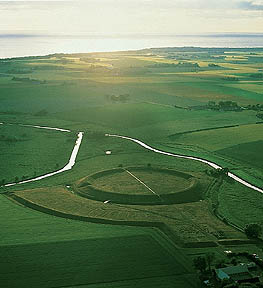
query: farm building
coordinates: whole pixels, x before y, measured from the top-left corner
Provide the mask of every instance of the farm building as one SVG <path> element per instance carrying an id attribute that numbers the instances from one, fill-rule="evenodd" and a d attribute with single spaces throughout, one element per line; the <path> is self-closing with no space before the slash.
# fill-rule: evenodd
<path id="1" fill-rule="evenodd" d="M 234 282 L 242 283 L 243 282 L 259 282 L 259 277 L 256 277 L 251 274 L 248 270 L 248 269 L 247 265 L 238 265 L 236 266 L 232 266 L 224 268 L 217 269 L 215 270 L 216 276 L 219 281 L 227 280 L 231 280 Z"/>

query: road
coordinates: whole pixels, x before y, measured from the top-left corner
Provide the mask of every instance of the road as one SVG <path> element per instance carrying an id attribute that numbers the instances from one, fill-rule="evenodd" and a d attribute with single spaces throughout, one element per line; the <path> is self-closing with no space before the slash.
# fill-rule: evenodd
<path id="1" fill-rule="evenodd" d="M 63 168 L 53 172 L 48 173 L 44 175 L 39 176 L 34 178 L 22 181 L 13 183 L 5 184 L 4 187 L 8 187 L 20 184 L 23 184 L 40 180 L 50 177 L 68 170 L 72 169 L 75 164 L 76 158 L 82 141 L 84 132 L 79 132 L 73 149 L 69 160 L 68 162 Z M 47 127 L 30 125 L 18 124 L 22 126 L 32 127 L 40 129 L 44 129 L 53 130 L 64 132 L 71 132 L 70 130 L 58 128 Z"/>
<path id="2" fill-rule="evenodd" d="M 46 174 L 38 177 L 18 182 L 6 184 L 3 186 L 7 187 L 36 181 L 44 179 L 69 170 L 75 165 L 75 161 L 82 141 L 84 132 L 79 132 L 72 152 L 69 161 L 62 169 L 52 172 Z M 224 168 L 215 163 L 201 158 L 184 155 L 167 152 L 154 148 L 139 140 L 134 138 L 112 134 L 105 134 L 105 136 L 111 137 L 115 137 L 127 140 L 134 142 L 147 149 L 156 153 L 179 158 L 187 159 L 204 163 L 215 169 L 220 169 Z M 231 172 L 227 172 L 228 176 L 237 182 L 238 182 L 245 186 L 258 192 L 263 193 L 263 189 L 252 184 L 239 177 Z M 48 127 L 44 126 L 31 125 L 19 124 L 22 126 L 35 127 L 33 128 L 54 130 L 64 132 L 72 132 L 69 130 L 65 129 Z M 0 123 L 2 125 L 5 123 Z"/>
<path id="3" fill-rule="evenodd" d="M 120 138 L 134 142 L 145 148 L 156 153 L 157 153 L 169 156 L 174 157 L 192 160 L 204 163 L 215 169 L 220 169 L 224 168 L 215 163 L 201 158 L 184 155 L 167 152 L 160 150 L 154 148 L 137 139 L 132 138 L 130 137 L 117 135 L 111 134 L 105 134 L 105 136 L 111 137 L 115 137 Z M 263 189 L 252 184 L 248 182 L 234 174 L 230 172 L 227 173 L 229 177 L 245 186 L 254 190 L 258 192 L 263 193 Z"/>

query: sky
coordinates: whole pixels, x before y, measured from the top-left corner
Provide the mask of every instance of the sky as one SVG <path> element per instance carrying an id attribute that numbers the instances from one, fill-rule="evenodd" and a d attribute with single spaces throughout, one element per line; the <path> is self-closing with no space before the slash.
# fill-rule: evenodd
<path id="1" fill-rule="evenodd" d="M 36 0 L 26 1 L 6 1 L 0 0 L 0 34 L 30 34 L 53 35 L 111 35 L 109 36 L 133 34 L 134 35 L 156 34 L 161 35 L 168 35 L 218 33 L 263 33 L 263 0 L 86 0 L 58 1 L 53 0 L 45 1 Z"/>

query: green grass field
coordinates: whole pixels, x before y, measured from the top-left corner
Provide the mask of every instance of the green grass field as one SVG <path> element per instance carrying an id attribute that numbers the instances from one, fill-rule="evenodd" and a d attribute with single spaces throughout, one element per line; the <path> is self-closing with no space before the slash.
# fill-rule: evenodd
<path id="1" fill-rule="evenodd" d="M 165 205 L 127 205 L 110 203 L 106 204 L 101 202 L 81 197 L 62 187 L 55 187 L 51 188 L 43 188 L 18 191 L 14 194 L 32 203 L 40 206 L 53 211 L 58 211 L 63 213 L 101 219 L 120 221 L 134 221 L 161 222 L 165 223 L 173 232 L 173 240 L 177 245 L 181 246 L 188 243 L 196 243 L 210 241 L 214 242 L 220 239 L 246 239 L 245 235 L 222 222 L 213 216 L 209 208 L 207 201 L 202 201 L 179 204 Z"/>
<path id="2" fill-rule="evenodd" d="M 184 274 L 187 277 L 187 271 L 176 258 L 160 246 L 155 240 L 150 237 L 144 236 L 132 236 L 128 237 L 122 236 L 115 238 L 109 238 L 88 240 L 78 240 L 55 243 L 36 243 L 29 245 L 25 245 L 1 247 L 1 258 L 3 259 L 1 264 L 1 283 L 7 287 L 58 287 L 72 285 L 94 284 L 104 282 L 116 282 L 128 280 L 133 281 L 137 279 L 142 279 L 156 277 L 164 277 Z M 138 258 L 141 254 L 144 256 Z M 15 258 L 15 265 L 13 262 Z"/>
<path id="3" fill-rule="evenodd" d="M 248 179 L 257 185 L 262 186 L 263 180 L 261 175 L 262 161 L 262 157 L 260 151 L 262 147 L 263 133 L 262 124 L 253 124 L 249 125 L 240 125 L 242 126 L 215 129 L 175 135 L 169 138 L 173 140 L 174 144 L 189 148 L 189 150 L 194 150 L 196 151 L 191 153 L 195 156 L 201 155 L 206 159 L 214 161 L 235 171 L 241 176 Z M 186 149 L 183 153 L 189 153 Z M 241 175 L 239 170 L 242 170 Z M 247 175 L 243 172 L 248 172 Z"/>
<path id="4" fill-rule="evenodd" d="M 190 186 L 190 182 L 189 179 L 185 179 L 176 175 L 170 174 L 160 171 L 161 172 L 155 171 L 149 171 L 151 172 L 143 171 L 135 171 L 129 170 L 132 174 L 142 181 L 154 191 L 159 195 L 164 194 L 173 193 L 186 189 Z"/>
<path id="5" fill-rule="evenodd" d="M 0 60 L 0 124 L 0 160 L 0 181 L 13 182 L 17 176 L 20 180 L 56 170 L 63 167 L 67 162 L 75 142 L 76 132 L 84 130 L 84 136 L 74 169 L 40 181 L 7 188 L 0 188 L 1 193 L 17 191 L 25 198 L 64 212 L 90 215 L 96 217 L 115 217 L 119 219 L 160 220 L 164 222 L 187 243 L 218 241 L 223 238 L 246 239 L 245 235 L 215 218 L 210 204 L 216 202 L 218 214 L 241 227 L 250 222 L 262 222 L 262 195 L 240 185 L 224 182 L 218 191 L 207 187 L 211 179 L 204 172 L 209 168 L 202 163 L 155 154 L 129 141 L 103 136 L 107 133 L 119 134 L 140 139 L 159 149 L 213 160 L 262 188 L 262 158 L 260 153 L 263 139 L 261 119 L 263 99 L 262 49 L 233 49 L 163 48 L 124 52 L 59 55 Z M 5 283 L 5 287 L 92 287 L 193 287 L 198 286 L 191 274 L 191 261 L 185 264 L 181 251 L 177 251 L 165 236 L 153 229 L 85 223 L 63 219 L 38 212 L 11 202 L 2 195 L 0 199 L 1 228 L 0 251 L 0 284 Z M 123 207 L 104 206 L 99 202 L 80 198 L 68 191 L 58 191 L 54 188 L 73 184 L 90 174 L 119 167 L 142 166 L 147 167 L 148 163 L 153 167 L 169 168 L 194 174 L 196 178 L 202 180 L 203 201 L 171 205 L 150 206 L 141 211 Z M 154 178 L 141 172 L 133 171 L 155 190 L 162 186 L 163 191 L 170 191 L 173 187 L 172 181 L 157 174 Z M 18 126 L 18 123 L 56 127 L 71 129 L 72 134 Z M 234 101 L 242 109 L 210 109 L 208 104 L 218 105 L 222 101 Z M 121 175 L 117 186 L 119 190 L 126 185 L 127 176 Z M 113 179 L 107 179 L 107 187 L 111 188 Z M 104 154 L 111 149 L 112 155 Z M 40 189 L 36 194 L 32 188 Z"/>
<path id="6" fill-rule="evenodd" d="M 231 146 L 230 147 L 218 150 L 216 152 L 226 156 L 238 159 L 240 161 L 247 163 L 251 166 L 253 167 L 254 166 L 261 169 L 263 168 L 263 158 L 262 153 L 257 153 L 262 149 L 263 145 L 263 140 L 257 140 L 259 141 L 254 141 L 246 143 L 239 144 Z"/>
<path id="7" fill-rule="evenodd" d="M 152 193 L 144 186 L 137 180 L 130 175 L 125 171 L 115 174 L 111 175 L 103 176 L 97 179 L 93 182 L 93 186 L 100 189 L 117 193 L 126 194 L 146 194 L 151 195 Z"/>
<path id="8" fill-rule="evenodd" d="M 225 217 L 228 220 L 239 226 L 244 228 L 246 224 L 253 223 L 258 223 L 263 226 L 262 203 L 262 194 L 256 192 L 242 185 L 237 183 L 233 183 L 232 185 L 227 185 L 225 182 L 220 189 L 218 197 L 219 203 L 219 213 Z M 234 208 L 239 206 L 239 209 Z"/>
<path id="9" fill-rule="evenodd" d="M 167 240 L 151 228 L 141 228 L 121 226 L 115 226 L 75 221 L 48 215 L 20 206 L 1 196 L 0 200 L 2 225 L 1 223 L 1 232 L 0 283 L 5 287 L 49 287 L 74 286 L 101 283 L 125 281 L 133 283 L 144 281 L 152 283 L 160 278 L 178 277 L 185 283 L 186 287 L 195 287 L 194 281 L 186 280 L 187 276 L 194 279 L 191 268 L 183 258 L 182 254 Z M 168 287 L 172 287 L 172 281 Z"/>
<path id="10" fill-rule="evenodd" d="M 60 132 L 29 127 L 24 127 L 17 125 L 0 125 L 0 145 L 1 153 L 0 170 L 2 171 L 0 180 L 1 184 L 11 183 L 35 177 L 64 167 L 68 161 L 76 140 L 76 136 L 74 133 Z"/>
<path id="11" fill-rule="evenodd" d="M 145 171 L 143 170 L 133 169 L 128 167 L 117 173 L 107 174 L 97 178 L 93 182 L 92 180 L 92 185 L 97 188 L 108 191 L 124 194 L 145 194 L 152 195 L 151 189 L 159 195 L 178 192 L 188 188 L 191 185 L 189 180 L 171 173 L 165 173 L 165 171 L 155 171 L 145 167 Z M 145 185 L 141 184 L 142 181 Z"/>
<path id="12" fill-rule="evenodd" d="M 254 123 L 258 120 L 255 117 L 254 113 L 248 112 L 239 113 L 235 112 L 225 112 L 199 111 L 192 111 L 174 108 L 174 107 L 150 103 L 146 103 L 139 103 L 107 105 L 103 107 L 95 107 L 72 111 L 69 113 L 58 113 L 55 117 L 68 121 L 87 123 L 87 124 L 92 123 L 104 128 L 106 134 L 108 131 L 146 139 L 162 138 L 176 133 L 195 130 L 205 128 L 212 128 L 220 126 Z"/>
<path id="13" fill-rule="evenodd" d="M 223 149 L 229 148 L 237 144 L 244 144 L 250 142 L 255 142 L 263 140 L 263 130 L 261 124 L 254 124 L 250 125 L 244 125 L 236 127 L 233 127 L 218 129 L 203 131 L 186 134 L 175 138 L 175 141 L 181 143 L 188 145 L 194 145 L 199 146 L 210 151 L 215 151 Z M 256 153 L 257 149 L 251 149 Z"/>

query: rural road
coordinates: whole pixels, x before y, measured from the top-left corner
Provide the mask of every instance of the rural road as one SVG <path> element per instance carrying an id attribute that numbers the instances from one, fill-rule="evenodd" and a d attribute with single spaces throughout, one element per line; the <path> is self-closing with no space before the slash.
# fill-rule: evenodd
<path id="1" fill-rule="evenodd" d="M 42 129 L 54 130 L 64 132 L 71 132 L 71 130 L 58 128 L 44 126 L 32 125 L 23 124 L 19 124 L 20 126 L 27 127 L 31 127 L 35 128 Z"/>
<path id="2" fill-rule="evenodd" d="M 36 181 L 44 179 L 69 170 L 73 168 L 83 137 L 84 132 L 79 132 L 73 149 L 69 161 L 62 169 L 52 172 L 46 174 L 38 177 L 18 182 L 14 183 L 5 184 L 4 187 L 14 186 L 14 185 L 27 183 Z M 167 152 L 160 150 L 154 148 L 137 139 L 131 138 L 132 137 L 123 136 L 112 134 L 106 134 L 104 136 L 115 137 L 131 141 L 136 143 L 148 150 L 161 154 L 169 156 L 174 157 L 192 160 L 204 163 L 215 169 L 221 169 L 224 168 L 215 163 L 201 158 L 184 155 Z M 248 182 L 234 174 L 228 171 L 228 176 L 234 180 L 240 183 L 249 188 L 261 193 L 263 193 L 263 189 L 260 188 Z M 18 124 L 22 126 L 37 128 L 40 129 L 46 129 L 59 131 L 64 132 L 72 132 L 69 130 L 65 129 L 34 125 Z M 5 123 L 0 123 L 2 126 Z"/>
<path id="3" fill-rule="evenodd" d="M 114 137 L 125 139 L 134 142 L 138 144 L 146 149 L 153 151 L 153 152 L 169 156 L 174 157 L 192 160 L 201 162 L 208 165 L 213 168 L 216 169 L 220 169 L 224 168 L 222 167 L 217 164 L 213 162 L 211 162 L 201 158 L 183 155 L 171 153 L 156 149 L 152 147 L 137 139 L 136 139 L 129 137 L 111 134 L 105 134 L 105 136 Z M 258 192 L 263 193 L 263 189 L 260 188 L 248 182 L 234 174 L 230 172 L 227 172 L 228 176 L 234 180 L 244 185 L 249 188 L 250 188 Z"/>
<path id="4" fill-rule="evenodd" d="M 15 185 L 27 183 L 36 181 L 44 179 L 50 177 L 68 170 L 72 169 L 75 164 L 76 158 L 82 141 L 84 132 L 79 132 L 73 149 L 69 160 L 68 162 L 63 168 L 53 172 L 48 173 L 44 175 L 40 176 L 30 179 L 18 182 L 6 184 L 4 187 L 14 186 Z M 64 132 L 71 132 L 70 130 L 58 128 L 47 127 L 30 125 L 18 124 L 21 126 L 38 128 L 39 129 L 43 129 L 54 130 Z"/>

